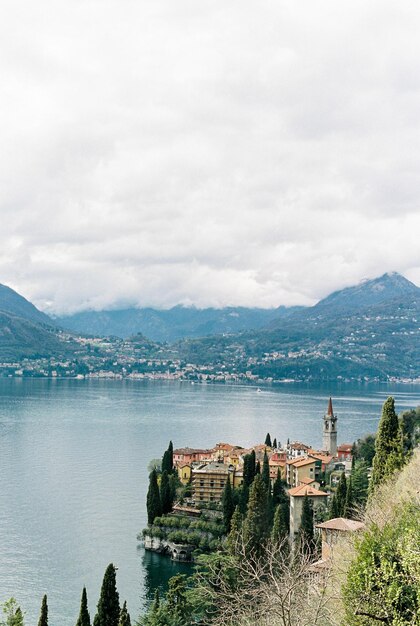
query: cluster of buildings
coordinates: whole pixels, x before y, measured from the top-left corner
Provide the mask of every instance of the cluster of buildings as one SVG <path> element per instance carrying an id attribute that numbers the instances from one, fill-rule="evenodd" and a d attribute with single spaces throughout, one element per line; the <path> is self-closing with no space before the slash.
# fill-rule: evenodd
<path id="1" fill-rule="evenodd" d="M 337 417 L 334 413 L 331 397 L 322 422 L 323 434 L 323 442 L 322 451 L 300 442 L 291 442 L 275 448 L 260 444 L 247 449 L 226 443 L 219 443 L 210 449 L 181 448 L 174 450 L 174 465 L 183 484 L 191 484 L 192 493 L 190 504 L 220 502 L 227 479 L 235 487 L 240 487 L 243 482 L 244 457 L 254 451 L 256 459 L 262 466 L 265 452 L 268 457 L 271 481 L 274 482 L 279 470 L 282 479 L 287 483 L 290 500 L 290 533 L 293 538 L 299 531 L 304 495 L 312 501 L 315 514 L 318 510 L 326 507 L 330 488 L 335 486 L 343 471 L 350 475 L 352 460 L 352 444 L 337 445 Z"/>

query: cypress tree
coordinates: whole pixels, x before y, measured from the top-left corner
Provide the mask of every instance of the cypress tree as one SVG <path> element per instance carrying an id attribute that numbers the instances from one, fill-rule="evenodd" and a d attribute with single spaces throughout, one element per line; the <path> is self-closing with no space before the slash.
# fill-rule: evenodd
<path id="1" fill-rule="evenodd" d="M 271 438 L 270 433 L 267 433 L 265 440 L 265 445 L 271 448 L 272 446 Z"/>
<path id="2" fill-rule="evenodd" d="M 150 474 L 149 481 L 149 486 L 147 496 L 147 505 L 148 523 L 152 524 L 155 518 L 156 517 L 161 515 L 161 506 L 159 489 L 157 479 L 157 474 L 154 468 Z"/>
<path id="3" fill-rule="evenodd" d="M 249 555 L 258 555 L 262 553 L 266 540 L 269 535 L 269 518 L 268 495 L 267 489 L 261 476 L 257 474 L 251 487 L 248 505 L 248 509 L 243 528 L 244 541 L 246 550 Z"/>
<path id="4" fill-rule="evenodd" d="M 241 536 L 242 528 L 242 524 L 243 518 L 239 506 L 236 506 L 235 510 L 231 519 L 230 531 L 226 541 L 226 545 L 228 553 L 232 555 L 236 554 L 238 544 Z"/>
<path id="5" fill-rule="evenodd" d="M 271 446 L 275 449 L 277 449 L 277 441 L 275 437 L 273 441 L 273 446 Z"/>
<path id="6" fill-rule="evenodd" d="M 334 518 L 340 517 L 339 510 L 337 504 L 337 499 L 335 493 L 331 498 L 329 504 L 329 508 L 328 515 L 329 519 L 336 519 Z"/>
<path id="7" fill-rule="evenodd" d="M 260 461 L 257 461 L 255 467 L 255 476 L 256 476 L 261 474 L 261 466 Z"/>
<path id="8" fill-rule="evenodd" d="M 281 478 L 280 469 L 278 469 L 276 478 L 273 484 L 272 493 L 273 506 L 276 508 L 278 504 L 282 503 L 284 489 L 283 484 Z"/>
<path id="9" fill-rule="evenodd" d="M 167 471 L 165 470 L 162 474 L 160 486 L 160 500 L 161 510 L 162 514 L 168 514 L 172 509 L 172 502 L 170 485 L 169 478 Z"/>
<path id="10" fill-rule="evenodd" d="M 271 537 L 274 544 L 283 544 L 287 538 L 289 533 L 289 519 L 285 516 L 286 510 L 284 506 L 279 504 L 275 509 L 273 526 L 271 534 Z"/>
<path id="11" fill-rule="evenodd" d="M 162 459 L 162 474 L 165 470 L 170 475 L 173 471 L 173 446 L 172 441 L 170 441 L 167 449 L 164 453 Z"/>
<path id="12" fill-rule="evenodd" d="M 127 609 L 127 604 L 125 600 L 122 608 L 120 612 L 119 625 L 120 626 L 131 626 L 131 622 L 130 615 Z"/>
<path id="13" fill-rule="evenodd" d="M 174 468 L 173 457 L 173 445 L 172 441 L 170 441 L 168 447 L 168 452 L 170 468 L 170 472 L 172 472 Z"/>
<path id="14" fill-rule="evenodd" d="M 239 505 L 241 513 L 244 517 L 246 514 L 248 505 L 249 497 L 249 489 L 248 485 L 243 484 L 241 489 L 240 496 Z"/>
<path id="15" fill-rule="evenodd" d="M 245 455 L 244 460 L 243 477 L 243 481 L 244 485 L 250 487 L 254 479 L 255 475 L 255 452 L 253 449 L 249 454 Z"/>
<path id="16" fill-rule="evenodd" d="M 353 497 L 352 480 L 350 476 L 347 486 L 346 496 L 343 513 L 343 517 L 350 519 L 354 518 L 353 517 L 354 502 Z"/>
<path id="17" fill-rule="evenodd" d="M 268 493 L 270 494 L 271 489 L 270 472 L 268 456 L 266 450 L 264 453 L 263 467 L 262 472 L 262 477 L 267 489 Z"/>
<path id="18" fill-rule="evenodd" d="M 88 606 L 86 589 L 84 586 L 83 589 L 81 599 L 80 611 L 78 619 L 75 626 L 90 626 L 90 616 L 88 610 Z"/>
<path id="19" fill-rule="evenodd" d="M 223 519 L 226 533 L 229 533 L 231 525 L 231 519 L 233 515 L 235 508 L 233 496 L 232 489 L 230 481 L 228 476 L 222 495 L 222 499 Z"/>
<path id="20" fill-rule="evenodd" d="M 399 428 L 398 418 L 395 411 L 394 398 L 390 397 L 385 402 L 382 409 L 382 413 L 375 442 L 375 455 L 373 459 L 372 473 L 370 483 L 370 493 L 387 478 L 391 475 L 394 470 L 398 468 L 399 462 L 398 457 L 402 450 L 402 443 Z M 388 459 L 391 454 L 392 463 Z"/>
<path id="21" fill-rule="evenodd" d="M 94 626 L 118 626 L 120 616 L 119 595 L 116 588 L 116 569 L 112 563 L 107 566 L 104 576 L 100 596 L 97 607 L 97 612 L 93 621 Z"/>
<path id="22" fill-rule="evenodd" d="M 21 610 L 20 606 L 18 606 L 14 614 L 13 619 L 11 623 L 11 626 L 24 626 L 24 622 L 22 610 Z"/>
<path id="23" fill-rule="evenodd" d="M 48 626 L 48 612 L 47 595 L 44 595 L 42 600 L 41 609 L 40 615 L 38 623 L 38 626 Z"/>
<path id="24" fill-rule="evenodd" d="M 336 494 L 336 501 L 338 513 L 338 517 L 342 517 L 344 515 L 344 511 L 346 499 L 347 491 L 347 482 L 346 477 L 344 472 L 342 472 L 337 489 Z"/>
<path id="25" fill-rule="evenodd" d="M 367 463 L 364 459 L 359 461 L 356 461 L 354 469 L 352 473 L 352 481 L 353 499 L 356 505 L 360 506 L 364 506 L 367 499 L 369 479 L 368 478 L 368 472 L 369 468 Z"/>
<path id="26" fill-rule="evenodd" d="M 314 536 L 313 508 L 308 496 L 305 494 L 303 501 L 301 521 L 299 532 L 299 541 L 301 550 L 313 555 L 315 547 Z"/>

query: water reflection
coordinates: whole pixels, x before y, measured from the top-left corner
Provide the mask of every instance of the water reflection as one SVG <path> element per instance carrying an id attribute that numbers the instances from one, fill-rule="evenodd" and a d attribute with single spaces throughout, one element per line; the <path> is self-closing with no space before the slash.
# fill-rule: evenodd
<path id="1" fill-rule="evenodd" d="M 188 563 L 181 563 L 173 561 L 168 557 L 160 555 L 156 553 L 144 550 L 140 545 L 138 549 L 142 551 L 142 562 L 144 573 L 144 596 L 142 600 L 143 607 L 146 608 L 154 598 L 155 589 L 159 589 L 161 595 L 166 592 L 169 579 L 173 576 L 180 574 L 190 575 L 193 571 L 193 565 Z"/>

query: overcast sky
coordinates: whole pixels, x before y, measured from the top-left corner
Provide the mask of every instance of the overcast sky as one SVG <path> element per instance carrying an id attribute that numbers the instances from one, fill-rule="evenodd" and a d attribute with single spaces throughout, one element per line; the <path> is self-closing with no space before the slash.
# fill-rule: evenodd
<path id="1" fill-rule="evenodd" d="M 55 313 L 129 305 L 168 307 L 174 304 L 272 306 L 283 304 L 310 304 L 334 290 L 395 269 L 420 285 L 420 2 L 378 0 L 147 0 L 3 0 L 0 31 L 0 281 L 18 290 L 44 310 Z"/>

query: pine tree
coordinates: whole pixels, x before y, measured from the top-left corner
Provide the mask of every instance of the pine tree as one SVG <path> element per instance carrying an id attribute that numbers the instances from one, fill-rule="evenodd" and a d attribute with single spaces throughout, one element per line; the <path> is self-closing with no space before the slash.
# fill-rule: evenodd
<path id="1" fill-rule="evenodd" d="M 78 619 L 75 626 L 90 626 L 90 616 L 88 610 L 88 606 L 86 589 L 84 586 L 83 589 L 81 599 L 80 611 Z"/>
<path id="2" fill-rule="evenodd" d="M 347 482 L 346 477 L 344 472 L 342 472 L 337 489 L 336 494 L 336 501 L 338 513 L 338 517 L 343 517 L 346 499 L 347 491 Z"/>
<path id="3" fill-rule="evenodd" d="M 395 410 L 394 398 L 390 397 L 384 402 L 382 413 L 375 442 L 375 455 L 373 459 L 373 464 L 369 490 L 371 493 L 398 468 L 402 466 L 402 441 L 398 419 Z"/>
<path id="4" fill-rule="evenodd" d="M 168 473 L 165 469 L 162 474 L 160 486 L 160 500 L 161 510 L 162 514 L 168 514 L 172 509 L 172 502 L 170 485 Z"/>
<path id="5" fill-rule="evenodd" d="M 265 440 L 265 445 L 271 448 L 272 446 L 271 438 L 270 433 L 267 433 Z"/>
<path id="6" fill-rule="evenodd" d="M 276 438 L 274 438 L 272 447 L 275 449 L 277 449 L 277 442 Z"/>
<path id="7" fill-rule="evenodd" d="M 246 550 L 249 555 L 258 555 L 262 553 L 266 540 L 269 535 L 269 520 L 268 497 L 267 489 L 261 476 L 257 475 L 255 478 L 250 491 L 247 514 L 243 526 L 243 534 Z"/>
<path id="8" fill-rule="evenodd" d="M 239 506 L 236 506 L 235 510 L 231 519 L 230 531 L 226 541 L 226 547 L 229 554 L 234 555 L 236 554 L 237 549 L 241 536 L 242 530 L 242 526 L 243 518 Z"/>
<path id="9" fill-rule="evenodd" d="M 120 626 L 131 626 L 131 622 L 130 615 L 127 609 L 127 604 L 125 600 L 122 608 L 120 612 L 119 625 Z"/>
<path id="10" fill-rule="evenodd" d="M 120 616 L 119 595 L 116 586 L 116 568 L 112 563 L 107 566 L 104 576 L 100 596 L 97 607 L 97 612 L 93 621 L 94 626 L 118 626 Z"/>
<path id="11" fill-rule="evenodd" d="M 161 506 L 159 489 L 157 479 L 157 474 L 154 468 L 150 474 L 149 481 L 149 486 L 147 496 L 147 505 L 148 523 L 152 524 L 155 518 L 156 517 L 161 515 Z"/>
<path id="12" fill-rule="evenodd" d="M 186 575 L 179 574 L 170 578 L 168 585 L 167 600 L 166 604 L 169 615 L 179 620 L 175 622 L 176 624 L 183 623 L 187 623 L 189 611 L 189 607 L 187 599 Z"/>
<path id="13" fill-rule="evenodd" d="M 301 520 L 298 539 L 299 539 L 300 549 L 306 553 L 313 554 L 315 549 L 314 531 L 313 508 L 308 496 L 305 494 L 303 501 Z"/>
<path id="14" fill-rule="evenodd" d="M 266 450 L 264 453 L 263 467 L 262 472 L 262 477 L 267 489 L 268 493 L 270 493 L 271 487 L 270 472 L 268 456 Z"/>
<path id="15" fill-rule="evenodd" d="M 42 602 L 40 615 L 38 623 L 38 626 L 48 626 L 48 612 L 47 595 L 44 595 L 43 598 Z"/>
<path id="16" fill-rule="evenodd" d="M 223 523 L 224 521 L 225 532 L 229 533 L 231 525 L 231 519 L 233 515 L 235 508 L 232 489 L 230 481 L 228 476 L 222 495 Z"/>
<path id="17" fill-rule="evenodd" d="M 344 508 L 343 513 L 343 517 L 350 519 L 352 519 L 354 514 L 354 504 L 353 495 L 352 480 L 350 476 L 347 486 L 346 496 Z"/>

